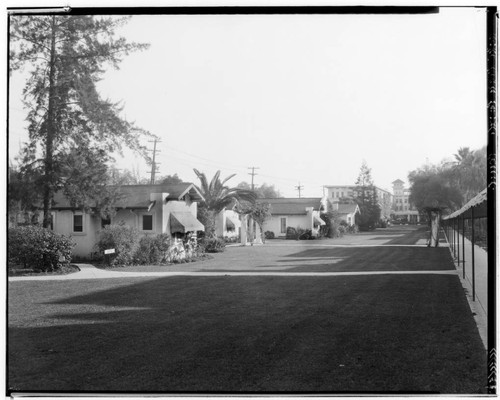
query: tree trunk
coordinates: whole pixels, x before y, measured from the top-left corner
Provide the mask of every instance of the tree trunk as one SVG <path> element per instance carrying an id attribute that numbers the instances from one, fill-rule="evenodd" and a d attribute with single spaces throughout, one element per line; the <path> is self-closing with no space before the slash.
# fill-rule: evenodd
<path id="1" fill-rule="evenodd" d="M 428 245 L 428 247 L 438 247 L 439 245 L 439 232 L 440 226 L 441 212 L 439 211 L 431 211 L 429 212 L 430 224 L 430 237 Z"/>
<path id="2" fill-rule="evenodd" d="M 56 88 L 55 75 L 56 27 L 55 16 L 53 16 L 51 23 L 51 40 L 49 72 L 49 81 L 48 85 L 49 93 L 46 126 L 45 167 L 43 209 L 43 227 L 48 228 L 51 222 L 51 216 L 50 212 L 52 204 L 53 192 L 53 148 L 55 123 L 55 104 L 54 104 Z"/>

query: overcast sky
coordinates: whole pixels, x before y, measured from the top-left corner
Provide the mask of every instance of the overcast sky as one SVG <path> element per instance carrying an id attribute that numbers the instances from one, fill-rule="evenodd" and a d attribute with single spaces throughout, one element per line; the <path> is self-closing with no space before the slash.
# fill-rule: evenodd
<path id="1" fill-rule="evenodd" d="M 297 197 L 296 185 L 303 185 L 302 196 L 322 196 L 322 185 L 354 184 L 363 160 L 367 162 L 377 186 L 391 189 L 391 182 L 399 178 L 405 180 L 409 172 L 427 161 L 437 163 L 455 153 L 459 147 L 479 148 L 486 145 L 486 100 L 485 9 L 447 8 L 438 14 L 420 15 L 290 15 L 134 16 L 120 33 L 131 41 L 151 43 L 150 49 L 127 56 L 117 70 L 108 71 L 99 86 L 104 97 L 123 102 L 126 118 L 161 138 L 158 156 L 160 176 L 177 173 L 183 180 L 197 182 L 192 169 L 197 168 L 211 176 L 220 168 L 223 176 L 238 173 L 229 183 L 250 182 L 248 167 L 258 167 L 255 183 L 275 184 L 284 196 Z M 20 96 L 25 77 L 16 71 L 10 79 L 10 157 L 17 153 L 20 141 L 26 140 L 24 117 Z M 125 160 L 117 159 L 120 168 L 137 168 L 145 177 L 149 168 L 143 160 L 127 155 Z"/>

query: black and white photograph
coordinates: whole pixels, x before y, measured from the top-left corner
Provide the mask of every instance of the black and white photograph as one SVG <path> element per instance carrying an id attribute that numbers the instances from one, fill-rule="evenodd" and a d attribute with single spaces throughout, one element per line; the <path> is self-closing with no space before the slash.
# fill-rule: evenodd
<path id="1" fill-rule="evenodd" d="M 296 4 L 150 5 L 85 5 L 52 3 L 5 7 L 6 52 L 5 232 L 6 295 L 5 396 L 345 396 L 496 395 L 496 289 L 497 8 L 493 6 L 453 6 Z"/>

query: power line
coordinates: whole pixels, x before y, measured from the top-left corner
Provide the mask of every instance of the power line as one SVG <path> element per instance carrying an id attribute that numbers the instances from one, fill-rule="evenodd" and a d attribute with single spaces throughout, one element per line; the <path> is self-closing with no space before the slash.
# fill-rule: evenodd
<path id="1" fill-rule="evenodd" d="M 294 187 L 296 188 L 294 189 L 298 190 L 299 195 L 299 199 L 301 196 L 301 190 L 303 189 L 303 185 L 302 187 L 299 181 L 299 185 Z"/>
<path id="2" fill-rule="evenodd" d="M 251 173 L 247 173 L 252 176 L 251 185 L 252 192 L 254 189 L 254 176 L 258 174 L 255 173 L 255 169 L 259 169 L 259 167 L 249 167 L 247 168 L 252 170 L 252 172 Z"/>
<path id="3" fill-rule="evenodd" d="M 157 164 L 159 164 L 160 163 L 156 163 L 156 153 L 160 151 L 156 149 L 157 143 L 160 143 L 161 141 L 157 139 L 154 139 L 154 141 L 148 141 L 154 143 L 154 147 L 152 151 L 153 153 L 151 167 L 151 172 L 150 170 L 151 176 L 150 181 L 151 179 L 151 184 L 155 184 L 155 175 L 157 171 Z"/>

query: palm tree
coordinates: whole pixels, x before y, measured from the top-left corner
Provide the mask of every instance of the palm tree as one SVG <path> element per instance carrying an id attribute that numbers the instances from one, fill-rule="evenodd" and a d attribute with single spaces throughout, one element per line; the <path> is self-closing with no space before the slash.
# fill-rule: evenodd
<path id="1" fill-rule="evenodd" d="M 205 199 L 200 205 L 199 215 L 206 228 L 206 232 L 211 236 L 215 236 L 215 224 L 216 216 L 225 208 L 236 202 L 240 203 L 244 201 L 254 204 L 257 197 L 253 191 L 245 189 L 235 188 L 231 188 L 225 185 L 227 181 L 237 174 L 233 174 L 221 181 L 220 176 L 220 171 L 217 171 L 209 184 L 206 174 L 194 169 L 194 171 L 200 181 L 200 186 L 199 188 Z"/>

